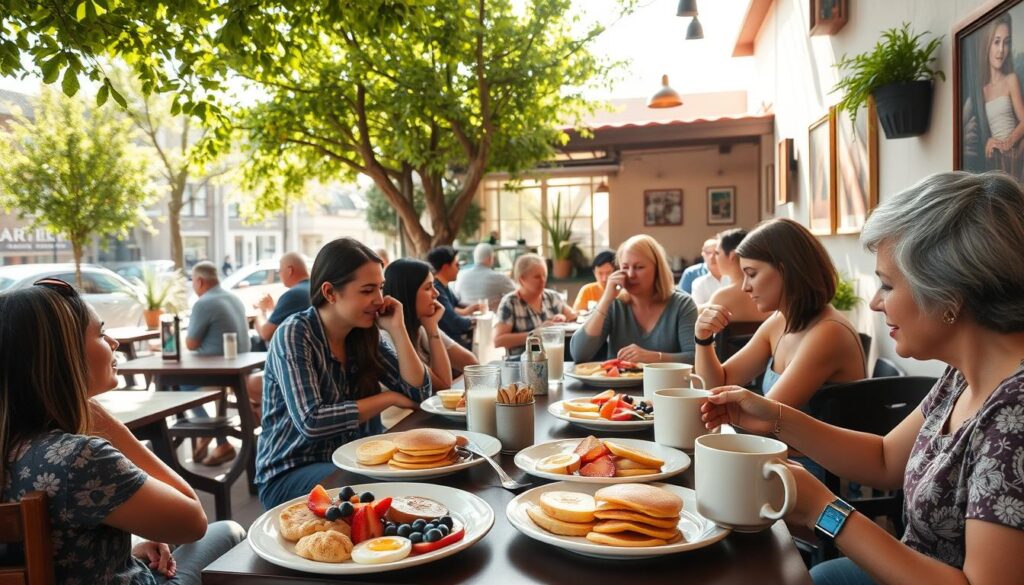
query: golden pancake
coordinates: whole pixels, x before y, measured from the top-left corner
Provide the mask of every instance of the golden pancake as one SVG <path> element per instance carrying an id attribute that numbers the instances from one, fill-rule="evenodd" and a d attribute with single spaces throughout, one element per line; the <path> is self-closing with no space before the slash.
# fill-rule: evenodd
<path id="1" fill-rule="evenodd" d="M 591 495 L 583 493 L 563 491 L 549 491 L 540 495 L 539 503 L 545 514 L 553 518 L 567 522 L 579 523 L 586 522 L 594 522 L 595 502 Z"/>
<path id="2" fill-rule="evenodd" d="M 625 532 L 633 532 L 653 537 L 667 540 L 671 538 L 678 532 L 678 528 L 674 526 L 670 528 L 660 528 L 636 522 L 632 522 L 619 520 L 601 520 L 596 523 L 593 530 L 595 532 L 609 534 L 615 534 Z"/>
<path id="3" fill-rule="evenodd" d="M 660 528 L 673 528 L 678 526 L 679 517 L 666 519 L 662 518 L 656 518 L 628 510 L 612 509 L 614 510 L 600 510 L 595 513 L 595 517 L 599 520 L 616 520 L 643 523 L 644 524 Z"/>
<path id="4" fill-rule="evenodd" d="M 306 502 L 302 501 L 287 507 L 279 514 L 278 523 L 282 537 L 289 541 L 294 542 L 306 536 L 319 532 L 331 530 L 339 532 L 345 535 L 350 534 L 350 528 L 346 521 L 340 519 L 332 522 L 317 516 L 308 508 Z"/>
<path id="5" fill-rule="evenodd" d="M 450 448 L 449 450 L 440 454 L 420 456 L 415 456 L 401 451 L 395 452 L 391 459 L 403 463 L 411 464 L 430 463 L 446 459 L 452 455 L 453 452 Z"/>
<path id="6" fill-rule="evenodd" d="M 295 544 L 295 551 L 299 556 L 313 561 L 337 563 L 350 560 L 353 544 L 349 537 L 339 532 L 331 530 L 332 531 L 318 532 L 304 537 Z"/>
<path id="7" fill-rule="evenodd" d="M 458 461 L 458 457 L 453 454 L 452 456 L 432 462 L 424 463 L 404 463 L 393 459 L 389 461 L 388 465 L 393 468 L 414 470 L 423 469 L 429 469 L 443 467 L 450 465 Z"/>
<path id="8" fill-rule="evenodd" d="M 637 547 L 660 546 L 677 542 L 682 539 L 681 533 L 677 533 L 672 539 L 662 539 L 629 532 L 610 534 L 594 532 L 589 532 L 586 536 L 587 540 L 599 544 L 621 547 Z"/>
<path id="9" fill-rule="evenodd" d="M 660 469 L 665 463 L 663 460 L 647 452 L 610 441 L 606 440 L 603 442 L 606 448 L 618 457 L 640 463 L 643 467 Z"/>
<path id="10" fill-rule="evenodd" d="M 419 456 L 437 454 L 441 454 L 455 446 L 457 437 L 447 430 L 429 429 L 415 429 L 401 433 L 392 439 L 398 449 L 408 454 Z"/>
<path id="11" fill-rule="evenodd" d="M 527 512 L 531 519 L 541 528 L 546 531 L 557 535 L 582 537 L 587 535 L 595 524 L 592 522 L 579 523 L 567 522 L 552 517 L 548 515 L 538 506 L 528 506 Z"/>
<path id="12" fill-rule="evenodd" d="M 678 516 L 683 506 L 682 500 L 676 495 L 666 490 L 646 484 L 632 483 L 626 483 L 608 486 L 600 489 L 593 495 L 598 503 L 597 509 L 621 508 L 628 509 L 659 518 L 670 518 Z"/>
<path id="13" fill-rule="evenodd" d="M 364 465 L 378 465 L 386 463 L 395 453 L 397 449 L 393 442 L 386 440 L 371 440 L 359 445 L 356 452 L 357 463 Z"/>

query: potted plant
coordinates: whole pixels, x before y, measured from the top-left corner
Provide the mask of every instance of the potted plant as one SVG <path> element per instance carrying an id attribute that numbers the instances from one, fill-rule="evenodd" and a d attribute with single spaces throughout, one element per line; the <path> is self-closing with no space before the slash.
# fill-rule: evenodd
<path id="1" fill-rule="evenodd" d="M 851 57 L 843 56 L 836 66 L 847 73 L 834 87 L 834 91 L 841 91 L 843 95 L 838 108 L 848 111 L 854 121 L 860 108 L 873 96 L 879 120 L 888 139 L 922 135 L 928 130 L 935 79 L 946 80 L 943 71 L 932 68 L 936 50 L 941 42 L 941 36 L 924 43 L 922 39 L 925 33 L 913 35 L 907 22 L 901 27 L 885 30 L 873 50 Z"/>
<path id="2" fill-rule="evenodd" d="M 582 204 L 569 216 L 563 215 L 561 203 L 561 193 L 558 194 L 554 208 L 549 217 L 534 213 L 534 217 L 539 221 L 543 229 L 547 234 L 551 244 L 552 266 L 552 277 L 558 279 L 565 279 L 570 277 L 572 272 L 571 254 L 575 243 L 571 241 L 572 233 L 572 226 L 578 215 Z"/>
<path id="3" fill-rule="evenodd" d="M 141 279 L 134 279 L 135 289 L 138 299 L 143 306 L 143 315 L 148 329 L 156 329 L 159 325 L 160 314 L 165 310 L 176 311 L 184 306 L 185 294 L 184 278 L 181 272 L 177 270 L 168 273 L 158 274 L 148 267 L 143 271 Z"/>
<path id="4" fill-rule="evenodd" d="M 853 281 L 842 276 L 837 279 L 836 291 L 831 302 L 832 306 L 843 313 L 846 318 L 854 324 L 853 311 L 861 301 L 855 291 Z"/>

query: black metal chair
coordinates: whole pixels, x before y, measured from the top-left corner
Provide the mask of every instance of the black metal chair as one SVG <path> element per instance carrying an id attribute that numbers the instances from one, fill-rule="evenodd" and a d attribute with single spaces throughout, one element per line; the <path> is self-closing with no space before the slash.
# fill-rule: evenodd
<path id="1" fill-rule="evenodd" d="M 907 372 L 891 360 L 884 358 L 878 358 L 875 363 L 872 374 L 872 378 L 897 377 L 902 377 L 907 376 Z"/>

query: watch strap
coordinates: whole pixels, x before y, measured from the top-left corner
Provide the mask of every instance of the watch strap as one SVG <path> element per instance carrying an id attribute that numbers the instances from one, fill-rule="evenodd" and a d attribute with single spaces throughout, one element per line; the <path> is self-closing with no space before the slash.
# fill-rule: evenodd
<path id="1" fill-rule="evenodd" d="M 832 542 L 840 532 L 849 516 L 855 509 L 850 504 L 839 498 L 837 498 L 825 507 L 821 513 L 815 525 L 815 532 L 825 540 Z"/>
<path id="2" fill-rule="evenodd" d="M 704 339 L 694 336 L 694 342 L 698 345 L 705 346 L 709 346 L 713 344 L 716 336 L 712 335 Z"/>

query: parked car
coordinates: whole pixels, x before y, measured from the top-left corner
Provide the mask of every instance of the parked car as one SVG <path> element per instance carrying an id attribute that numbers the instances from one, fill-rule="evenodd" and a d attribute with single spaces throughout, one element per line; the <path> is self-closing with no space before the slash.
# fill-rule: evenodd
<path id="1" fill-rule="evenodd" d="M 221 279 L 221 287 L 239 297 L 247 311 L 251 311 L 253 307 L 264 294 L 270 294 L 275 301 L 287 290 L 281 281 L 279 271 L 279 259 L 260 261 L 254 264 L 238 267 L 228 276 Z M 190 289 L 188 303 L 189 307 L 193 306 L 197 299 L 196 293 Z"/>
<path id="2" fill-rule="evenodd" d="M 103 264 L 104 266 L 121 276 L 130 281 L 134 278 L 142 280 L 143 272 L 148 269 L 157 274 L 174 271 L 174 262 L 171 260 L 151 260 L 149 261 L 113 262 Z"/>
<path id="3" fill-rule="evenodd" d="M 81 268 L 82 274 L 82 286 L 80 290 L 85 300 L 95 308 L 107 328 L 141 325 L 143 308 L 130 282 L 108 269 L 98 266 L 83 264 Z M 76 284 L 74 264 L 25 264 L 0 267 L 0 291 L 22 289 L 30 286 L 39 279 L 48 277 L 63 280 L 73 285 Z"/>

